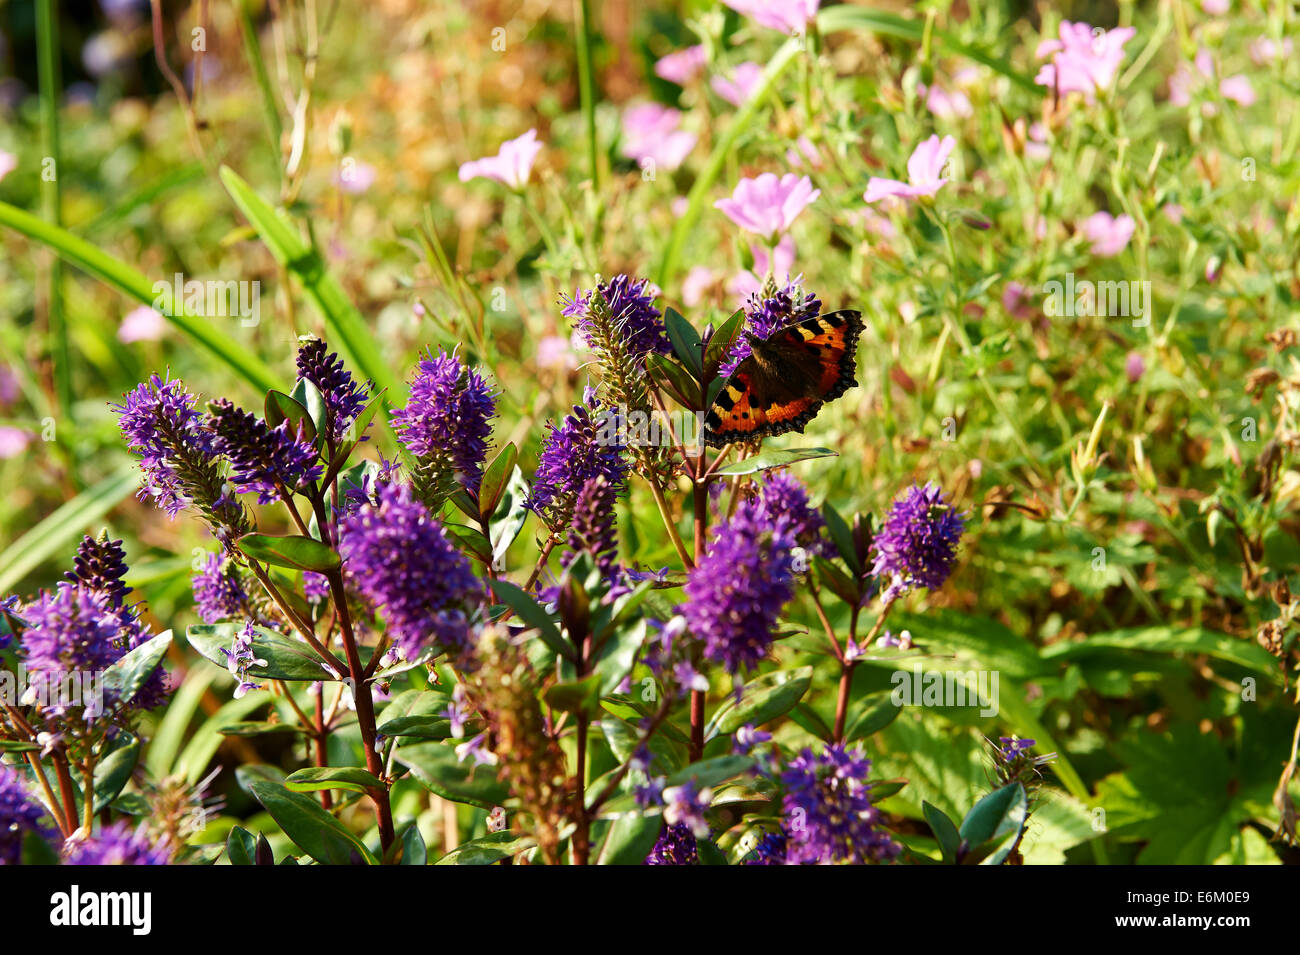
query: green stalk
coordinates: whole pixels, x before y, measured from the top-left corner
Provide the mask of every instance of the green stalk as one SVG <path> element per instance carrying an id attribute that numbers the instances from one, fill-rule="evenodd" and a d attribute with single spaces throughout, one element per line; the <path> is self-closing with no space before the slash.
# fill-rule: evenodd
<path id="1" fill-rule="evenodd" d="M 61 83 L 57 16 L 51 0 L 36 0 L 37 59 L 39 88 L 40 138 L 42 155 L 41 196 L 42 215 L 47 222 L 56 227 L 61 224 L 61 162 L 58 107 Z M 51 256 L 48 269 L 46 296 L 54 382 L 58 406 L 64 415 L 72 415 L 73 397 L 68 337 L 62 299 L 62 261 L 56 256 Z"/>
<path id="2" fill-rule="evenodd" d="M 245 47 L 246 55 L 259 90 L 277 172 L 282 180 L 284 172 L 280 159 L 283 128 L 281 118 L 253 19 L 248 6 L 248 0 L 239 0 L 236 5 L 240 28 Z"/>
<path id="3" fill-rule="evenodd" d="M 595 112 L 594 74 L 591 55 L 591 13 L 589 0 L 575 0 L 578 21 L 576 25 L 576 49 L 578 65 L 581 108 L 584 118 L 587 135 L 588 157 L 593 190 L 598 193 L 600 188 L 600 171 Z"/>
<path id="4" fill-rule="evenodd" d="M 50 249 L 86 273 L 145 305 L 152 306 L 156 297 L 152 283 L 145 275 L 68 231 L 14 206 L 0 202 L 0 226 L 7 226 Z M 210 320 L 183 312 L 183 303 L 176 303 L 167 319 L 261 391 L 280 387 L 281 381 L 261 359 L 218 329 Z"/>

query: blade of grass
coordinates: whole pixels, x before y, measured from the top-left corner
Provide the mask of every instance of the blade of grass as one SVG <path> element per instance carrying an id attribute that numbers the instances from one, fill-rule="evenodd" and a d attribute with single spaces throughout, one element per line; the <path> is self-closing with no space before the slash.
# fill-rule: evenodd
<path id="1" fill-rule="evenodd" d="M 256 27 L 247 0 L 237 0 L 236 7 L 247 58 L 261 96 L 264 116 L 266 121 L 277 172 L 283 181 L 283 166 L 280 161 L 283 126 L 271 80 L 262 53 Z"/>
<path id="2" fill-rule="evenodd" d="M 591 50 L 591 13 L 589 0 L 575 0 L 578 21 L 575 27 L 581 109 L 583 114 L 587 135 L 588 157 L 593 188 L 598 194 L 600 186 L 600 172 L 595 109 L 594 77 Z"/>
<path id="3" fill-rule="evenodd" d="M 47 222 L 56 227 L 61 223 L 61 161 L 58 105 L 61 91 L 60 60 L 57 17 L 53 8 L 53 0 L 36 0 L 37 59 L 39 92 L 40 137 L 42 154 L 41 197 L 42 215 Z M 74 402 L 68 336 L 62 301 L 62 261 L 56 256 L 51 256 L 46 277 L 47 319 L 55 389 L 61 413 L 71 415 Z"/>
<path id="4" fill-rule="evenodd" d="M 111 475 L 65 503 L 7 548 L 0 556 L 0 595 L 7 595 L 33 570 L 49 557 L 71 551 L 74 538 L 83 533 L 139 486 L 138 470 L 133 465 Z"/>
<path id="5" fill-rule="evenodd" d="M 156 296 L 153 285 L 146 276 L 83 239 L 14 206 L 0 202 L 0 223 L 52 249 L 60 256 L 82 270 L 145 305 L 153 306 Z M 210 320 L 174 309 L 166 318 L 261 391 L 282 387 L 280 380 L 259 357 L 220 331 Z"/>
<path id="6" fill-rule="evenodd" d="M 148 204 L 169 191 L 203 178 L 205 171 L 201 163 L 191 162 L 161 175 L 103 212 L 79 230 L 82 237 L 90 237 L 123 220 L 137 209 Z"/>
<path id="7" fill-rule="evenodd" d="M 666 287 L 669 279 L 675 272 L 687 238 L 694 231 L 711 188 L 724 167 L 741 133 L 751 125 L 753 117 L 766 97 L 773 84 L 803 48 L 801 38 L 792 38 L 781 47 L 764 69 L 757 87 L 717 141 L 705 167 L 695 181 L 688 195 L 687 208 L 674 227 L 659 263 L 656 280 L 659 287 Z"/>
<path id="8" fill-rule="evenodd" d="M 279 263 L 299 279 L 305 292 L 322 314 L 334 345 L 338 347 L 343 356 L 373 382 L 376 388 L 386 389 L 389 396 L 402 394 L 401 383 L 381 355 L 376 341 L 358 310 L 326 267 L 317 249 L 304 238 L 287 214 L 264 200 L 231 168 L 223 166 L 220 171 L 222 180 L 235 203 Z"/>

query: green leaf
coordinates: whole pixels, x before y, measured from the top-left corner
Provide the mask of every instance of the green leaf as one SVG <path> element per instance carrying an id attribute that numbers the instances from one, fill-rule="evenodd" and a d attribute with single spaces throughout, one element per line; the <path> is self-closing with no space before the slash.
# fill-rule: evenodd
<path id="1" fill-rule="evenodd" d="M 512 610 L 524 624 L 538 630 L 542 639 L 551 650 L 570 660 L 574 658 L 574 648 L 563 638 L 551 617 L 524 591 L 512 583 L 502 580 L 493 580 L 488 582 L 496 598 Z"/>
<path id="2" fill-rule="evenodd" d="M 426 845 L 418 825 L 412 823 L 403 830 L 400 835 L 400 842 L 402 849 L 399 865 L 412 866 L 423 866 L 428 864 L 428 855 Z"/>
<path id="3" fill-rule="evenodd" d="M 226 855 L 232 865 L 249 866 L 256 865 L 257 839 L 247 830 L 239 826 L 234 826 L 228 834 L 226 844 Z"/>
<path id="4" fill-rule="evenodd" d="M 217 731 L 224 736 L 251 737 L 287 732 L 306 735 L 306 730 L 296 723 L 260 721 L 243 721 L 219 727 Z"/>
<path id="5" fill-rule="evenodd" d="M 290 424 L 290 430 L 295 433 L 301 431 L 308 442 L 315 442 L 317 435 L 317 427 L 307 408 L 296 399 L 277 390 L 269 390 L 266 395 L 264 403 L 264 416 L 268 427 L 274 429 L 287 420 Z"/>
<path id="6" fill-rule="evenodd" d="M 431 743 L 398 746 L 394 758 L 410 768 L 415 778 L 431 791 L 449 800 L 490 809 L 502 804 L 509 795 L 509 784 L 498 779 L 498 769 L 494 766 L 478 765 L 468 756 L 462 763 L 451 744 Z"/>
<path id="7" fill-rule="evenodd" d="M 383 783 L 369 772 L 357 767 L 307 767 L 290 774 L 285 781 L 285 787 L 293 792 L 309 792 L 330 789 L 336 789 L 362 793 L 375 789 L 383 789 Z"/>
<path id="8" fill-rule="evenodd" d="M 143 274 L 68 231 L 6 203 L 0 202 L 0 223 L 51 249 L 63 259 L 90 275 L 144 305 L 152 307 L 157 295 L 152 282 Z M 219 323 L 207 318 L 190 314 L 181 303 L 173 303 L 173 307 L 165 317 L 183 333 L 215 356 L 244 380 L 248 381 L 260 392 L 276 387 L 279 379 L 256 354 L 222 333 Z M 8 591 L 10 585 L 0 585 L 0 590 Z"/>
<path id="9" fill-rule="evenodd" d="M 292 640 L 267 629 L 255 627 L 252 643 L 254 657 L 266 661 L 265 665 L 250 666 L 246 672 L 255 678 L 291 681 L 305 680 L 310 681 L 339 679 L 325 669 L 321 660 L 307 644 Z M 200 654 L 224 670 L 228 668 L 228 662 L 222 650 L 230 648 L 235 638 L 245 628 L 242 623 L 192 625 L 187 630 L 187 638 L 191 646 Z"/>
<path id="10" fill-rule="evenodd" d="M 694 780 L 699 787 L 711 787 L 750 771 L 756 762 L 748 756 L 733 755 L 726 755 L 702 760 L 687 766 L 668 777 L 667 786 L 678 786 Z"/>
<path id="11" fill-rule="evenodd" d="M 307 411 L 312 425 L 312 441 L 318 432 L 322 438 L 332 433 L 332 424 L 329 420 L 329 411 L 322 394 L 316 384 L 308 379 L 298 379 L 292 393 L 293 400 Z"/>
<path id="12" fill-rule="evenodd" d="M 1041 655 L 1044 660 L 1075 660 L 1107 651 L 1138 651 L 1169 654 L 1179 658 L 1191 655 L 1205 654 L 1268 675 L 1271 679 L 1280 680 L 1281 671 L 1274 657 L 1257 644 L 1199 627 L 1183 628 L 1164 626 L 1154 626 L 1111 631 L 1092 635 L 1081 641 L 1063 641 L 1042 648 Z"/>
<path id="13" fill-rule="evenodd" d="M 410 737 L 439 740 L 448 738 L 451 734 L 450 719 L 445 715 L 450 705 L 450 697 L 444 690 L 433 690 L 409 690 L 399 694 L 383 709 L 377 729 L 380 734 L 387 737 Z"/>
<path id="14" fill-rule="evenodd" d="M 219 175 L 235 203 L 256 230 L 276 260 L 299 279 L 307 296 L 317 307 L 325 320 L 331 344 L 338 347 L 344 358 L 358 369 L 378 387 L 395 393 L 399 383 L 391 364 L 384 360 L 377 343 L 360 313 L 328 270 L 318 250 L 303 239 L 297 227 L 285 213 L 266 202 L 232 169 L 222 165 Z"/>
<path id="15" fill-rule="evenodd" d="M 525 525 L 530 512 L 524 505 L 529 493 L 529 486 L 520 468 L 516 465 L 505 493 L 490 524 L 489 535 L 493 545 L 493 560 L 498 568 L 504 567 L 504 558 L 509 548 L 517 538 Z"/>
<path id="16" fill-rule="evenodd" d="M 716 378 L 719 368 L 727 359 L 735 342 L 740 336 L 746 320 L 746 316 L 744 310 L 736 310 L 713 331 L 704 349 L 703 372 L 703 379 L 711 381 Z"/>
<path id="17" fill-rule="evenodd" d="M 314 538 L 297 535 L 279 537 L 255 533 L 245 535 L 236 542 L 239 549 L 248 556 L 275 565 L 323 573 L 337 569 L 341 566 L 341 559 L 338 553 L 328 545 Z"/>
<path id="18" fill-rule="evenodd" d="M 111 752 L 95 766 L 93 787 L 94 791 L 95 812 L 99 812 L 108 807 L 122 792 L 139 762 L 141 747 L 140 740 L 132 735 L 128 741 Z"/>
<path id="19" fill-rule="evenodd" d="M 666 307 L 664 317 L 667 334 L 675 354 L 697 382 L 701 379 L 703 366 L 703 350 L 699 333 L 681 314 L 671 307 Z"/>
<path id="20" fill-rule="evenodd" d="M 290 839 L 296 845 L 319 863 L 330 865 L 351 865 L 359 858 L 367 864 L 376 865 L 377 861 L 364 842 L 323 809 L 315 799 L 302 793 L 292 792 L 283 786 L 269 782 L 260 781 L 250 784 L 252 793 Z"/>
<path id="21" fill-rule="evenodd" d="M 640 865 L 654 847 L 662 830 L 663 824 L 661 816 L 657 813 L 648 816 L 637 813 L 629 813 L 616 818 L 610 825 L 596 859 L 598 865 Z"/>
<path id="22" fill-rule="evenodd" d="M 169 630 L 155 636 L 126 653 L 105 670 L 102 677 L 104 689 L 122 703 L 129 702 L 159 666 L 172 642 L 173 632 Z"/>
<path id="23" fill-rule="evenodd" d="M 829 535 L 840 557 L 845 563 L 853 575 L 861 577 L 863 570 L 858 561 L 854 542 L 850 526 L 830 503 L 826 502 L 822 508 L 822 514 Z"/>
<path id="24" fill-rule="evenodd" d="M 776 450 L 765 451 L 742 460 L 720 468 L 714 473 L 725 475 L 745 475 L 802 461 L 837 456 L 837 452 L 823 448 L 804 448 L 800 449 Z"/>
<path id="25" fill-rule="evenodd" d="M 845 742 L 851 742 L 865 738 L 886 728 L 901 714 L 902 708 L 895 705 L 892 699 L 892 693 L 887 691 L 879 694 L 871 694 L 863 699 L 856 714 L 849 723 L 845 735 Z"/>
<path id="26" fill-rule="evenodd" d="M 703 411 L 701 390 L 698 383 L 691 378 L 688 371 L 664 356 L 649 352 L 646 356 L 646 372 L 658 388 L 684 407 L 693 411 Z"/>
<path id="27" fill-rule="evenodd" d="M 1018 782 L 1005 785 L 981 798 L 967 814 L 959 828 L 959 836 L 973 849 L 1009 836 L 1019 836 L 1028 817 L 1028 807 L 1027 796 L 1023 786 Z"/>
<path id="28" fill-rule="evenodd" d="M 543 697 L 547 704 L 556 709 L 577 715 L 594 713 L 599 707 L 601 680 L 598 674 L 592 673 L 583 679 L 556 683 L 544 690 Z"/>
<path id="29" fill-rule="evenodd" d="M 861 587 L 844 571 L 832 561 L 818 555 L 814 555 L 813 564 L 819 580 L 840 599 L 851 606 L 856 606 L 859 602 L 861 596 Z"/>
<path id="30" fill-rule="evenodd" d="M 928 802 L 922 801 L 922 807 L 925 819 L 930 826 L 939 845 L 944 861 L 950 863 L 954 861 L 961 838 L 956 826 L 948 816 L 939 809 Z"/>
<path id="31" fill-rule="evenodd" d="M 491 564 L 493 557 L 491 542 L 477 529 L 463 525 L 450 522 L 443 522 L 443 529 L 455 539 L 459 547 L 468 555 L 486 564 Z"/>
<path id="32" fill-rule="evenodd" d="M 742 698 L 737 704 L 732 697 L 717 710 L 705 731 L 706 740 L 718 735 L 731 734 L 747 724 L 757 727 L 788 712 L 802 699 L 812 683 L 813 666 L 806 666 L 795 669 L 774 671 L 746 684 Z"/>
<path id="33" fill-rule="evenodd" d="M 537 844 L 531 837 L 520 837 L 508 831 L 489 834 L 462 844 L 438 860 L 434 865 L 489 865 L 514 856 L 526 851 Z"/>
<path id="34" fill-rule="evenodd" d="M 505 492 L 510 478 L 513 474 L 518 455 L 517 449 L 513 442 L 508 442 L 495 456 L 484 470 L 479 489 L 479 516 L 485 522 L 491 517 Z"/>

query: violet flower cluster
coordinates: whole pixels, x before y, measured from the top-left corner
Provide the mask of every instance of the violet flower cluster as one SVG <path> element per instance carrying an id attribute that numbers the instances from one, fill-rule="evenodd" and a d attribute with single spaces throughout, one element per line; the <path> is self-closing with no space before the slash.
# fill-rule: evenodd
<path id="1" fill-rule="evenodd" d="M 548 423 L 549 433 L 544 441 L 532 487 L 525 506 L 539 515 L 553 532 L 568 524 L 579 493 L 588 479 L 602 475 L 617 494 L 625 488 L 628 465 L 619 446 L 609 442 L 593 416 L 602 406 L 589 389 L 586 405 L 576 405 L 560 426 Z"/>
<path id="2" fill-rule="evenodd" d="M 408 406 L 393 411 L 392 424 L 403 445 L 421 466 L 451 470 L 465 487 L 477 494 L 491 431 L 490 421 L 496 414 L 495 398 L 484 378 L 453 355 L 440 351 L 436 357 L 431 354 L 420 362 L 411 385 Z"/>
<path id="3" fill-rule="evenodd" d="M 766 340 L 780 329 L 818 315 L 822 304 L 815 294 L 805 291 L 797 284 L 790 282 L 770 297 L 763 297 L 761 292 L 751 296 L 745 307 L 746 314 L 745 331 L 760 340 Z M 719 367 L 719 376 L 728 377 L 741 362 L 751 354 L 751 346 L 744 334 L 737 337 L 731 348 L 727 360 Z"/>
<path id="4" fill-rule="evenodd" d="M 20 864 L 24 837 L 29 832 L 40 833 L 44 811 L 28 790 L 21 773 L 0 764 L 0 866 Z"/>
<path id="5" fill-rule="evenodd" d="M 470 647 L 469 623 L 464 605 L 480 587 L 468 561 L 424 504 L 414 498 L 409 485 L 394 483 L 379 486 L 375 500 L 344 519 L 340 526 L 340 549 L 351 585 L 383 614 L 395 647 L 407 659 L 414 659 L 429 646 L 464 654 Z"/>
<path id="6" fill-rule="evenodd" d="M 946 500 L 940 488 L 932 483 L 910 488 L 903 499 L 893 504 L 881 528 L 875 535 L 872 546 L 875 555 L 871 574 L 891 581 L 891 592 L 896 595 L 916 586 L 937 590 L 953 571 L 958 545 L 965 526 L 964 515 Z"/>
<path id="7" fill-rule="evenodd" d="M 339 356 L 328 351 L 327 345 L 321 339 L 311 338 L 300 345 L 296 360 L 299 378 L 311 382 L 320 391 L 326 410 L 331 438 L 334 443 L 338 444 L 366 405 L 368 398 L 368 388 L 355 381 Z M 365 440 L 363 434 L 357 440 Z"/>
<path id="8" fill-rule="evenodd" d="M 868 775 L 871 765 L 858 748 L 849 749 L 839 744 L 829 744 L 819 756 L 807 747 L 790 763 L 780 777 L 786 791 L 783 802 L 787 840 L 786 859 L 789 864 L 821 864 L 882 862 L 892 860 L 902 850 L 884 831 L 876 827 L 881 816 L 871 803 Z"/>

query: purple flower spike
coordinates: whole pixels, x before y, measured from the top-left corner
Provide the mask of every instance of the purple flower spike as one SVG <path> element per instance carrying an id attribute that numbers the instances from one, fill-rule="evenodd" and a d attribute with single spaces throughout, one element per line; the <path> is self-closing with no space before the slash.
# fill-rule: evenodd
<path id="1" fill-rule="evenodd" d="M 166 865 L 170 862 L 171 848 L 165 843 L 159 843 L 149 835 L 143 826 L 134 830 L 123 820 L 102 829 L 98 833 L 66 850 L 65 859 L 67 864 L 85 866 L 128 865 Z"/>
<path id="2" fill-rule="evenodd" d="M 195 397 L 184 390 L 179 380 L 166 380 L 154 375 L 125 396 L 125 404 L 112 406 L 114 412 L 120 416 L 119 426 L 130 448 L 140 455 L 145 481 L 139 495 L 141 500 L 152 500 L 171 517 L 187 506 L 196 505 L 223 542 L 233 540 L 244 528 L 243 509 L 227 490 L 213 435 L 202 426 L 201 415 L 194 407 Z"/>
<path id="3" fill-rule="evenodd" d="M 665 827 L 654 847 L 644 861 L 644 865 L 699 865 L 697 841 L 689 826 L 682 824 Z"/>
<path id="4" fill-rule="evenodd" d="M 227 398 L 213 401 L 209 426 L 216 438 L 216 448 L 230 459 L 233 468 L 231 481 L 240 493 L 258 492 L 259 504 L 269 504 L 279 499 L 282 490 L 293 491 L 317 479 L 324 469 L 317 461 L 317 449 L 299 433 L 290 432 L 288 420 L 272 429 L 261 419 L 236 407 Z"/>
<path id="5" fill-rule="evenodd" d="M 871 572 L 874 576 L 890 578 L 904 587 L 917 586 L 935 589 L 941 586 L 952 572 L 958 544 L 964 529 L 964 517 L 945 498 L 937 485 L 929 483 L 923 487 L 913 485 L 902 499 L 893 504 L 883 526 L 875 536 L 872 546 L 876 556 Z"/>
<path id="6" fill-rule="evenodd" d="M 248 607 L 248 597 L 231 565 L 220 554 L 208 554 L 202 568 L 193 578 L 192 587 L 197 613 L 208 624 L 246 614 Z"/>
<path id="7" fill-rule="evenodd" d="M 40 832 L 40 822 L 44 814 L 40 806 L 28 791 L 21 773 L 0 764 L 0 866 L 20 864 L 24 836 L 28 832 Z"/>
<path id="8" fill-rule="evenodd" d="M 578 290 L 571 300 L 567 300 L 562 312 L 564 316 L 578 319 L 576 325 L 589 347 L 600 352 L 602 348 L 600 332 L 592 315 L 592 297 L 598 293 L 608 311 L 610 324 L 615 328 L 626 353 L 642 364 L 646 353 L 670 354 L 672 350 L 660 312 L 653 303 L 660 291 L 647 280 L 621 274 L 585 292 Z"/>
<path id="9" fill-rule="evenodd" d="M 311 381 L 321 393 L 329 418 L 332 438 L 335 443 L 339 441 L 366 405 L 368 389 L 355 381 L 337 354 L 329 352 L 323 340 L 313 338 L 302 343 L 297 354 L 298 378 Z M 364 440 L 364 436 L 358 436 L 358 440 Z"/>
<path id="10" fill-rule="evenodd" d="M 780 778 L 786 789 L 783 803 L 787 840 L 787 861 L 791 864 L 824 864 L 845 863 L 862 864 L 891 860 L 901 849 L 885 832 L 876 830 L 880 812 L 872 806 L 867 778 L 871 764 L 856 746 L 852 751 L 841 745 L 830 744 L 819 757 L 806 747 L 788 766 Z"/>
<path id="11" fill-rule="evenodd" d="M 82 585 L 63 583 L 24 608 L 23 616 L 31 626 L 22 633 L 22 651 L 29 674 L 28 689 L 40 698 L 55 701 L 59 699 L 58 687 L 66 674 L 77 672 L 99 672 L 112 663 L 123 653 L 124 622 L 105 596 Z M 52 701 L 47 710 L 60 715 L 72 706 Z M 86 717 L 100 716 L 87 704 Z"/>
<path id="12" fill-rule="evenodd" d="M 734 676 L 743 668 L 754 666 L 766 655 L 773 641 L 778 614 L 795 593 L 792 549 L 796 542 L 788 519 L 769 520 L 754 501 L 742 502 L 732 520 L 719 528 L 704 558 L 693 569 L 684 588 L 688 601 L 676 609 L 686 618 L 688 630 L 703 644 L 706 658 L 724 665 Z"/>
<path id="13" fill-rule="evenodd" d="M 820 534 L 825 524 L 820 512 L 810 506 L 806 487 L 794 476 L 784 471 L 771 474 L 761 487 L 758 500 L 761 511 L 771 523 L 783 518 L 789 521 L 798 544 L 813 554 L 823 554 L 824 543 Z"/>
<path id="14" fill-rule="evenodd" d="M 431 354 L 420 362 L 410 390 L 410 399 L 406 408 L 394 410 L 391 421 L 402 443 L 420 463 L 441 467 L 445 464 L 457 473 L 461 482 L 474 492 L 478 490 L 491 432 L 490 421 L 496 414 L 495 398 L 484 378 L 453 355 L 440 351 L 436 358 Z"/>
<path id="15" fill-rule="evenodd" d="M 574 406 L 573 411 L 558 428 L 552 424 L 541 453 L 531 492 L 525 506 L 539 515 L 552 530 L 565 526 L 568 522 L 578 495 L 587 480 L 598 475 L 604 476 L 616 494 L 624 489 L 628 465 L 617 442 L 617 434 L 609 435 L 593 419 L 591 412 L 600 410 L 600 403 L 589 394 L 588 407 Z"/>
<path id="16" fill-rule="evenodd" d="M 340 550 L 353 586 L 384 615 L 395 646 L 408 659 L 413 659 L 430 644 L 461 653 L 469 648 L 470 636 L 464 605 L 479 587 L 468 561 L 423 504 L 413 498 L 408 485 L 381 485 L 376 494 L 377 502 L 363 507 L 342 522 Z"/>

